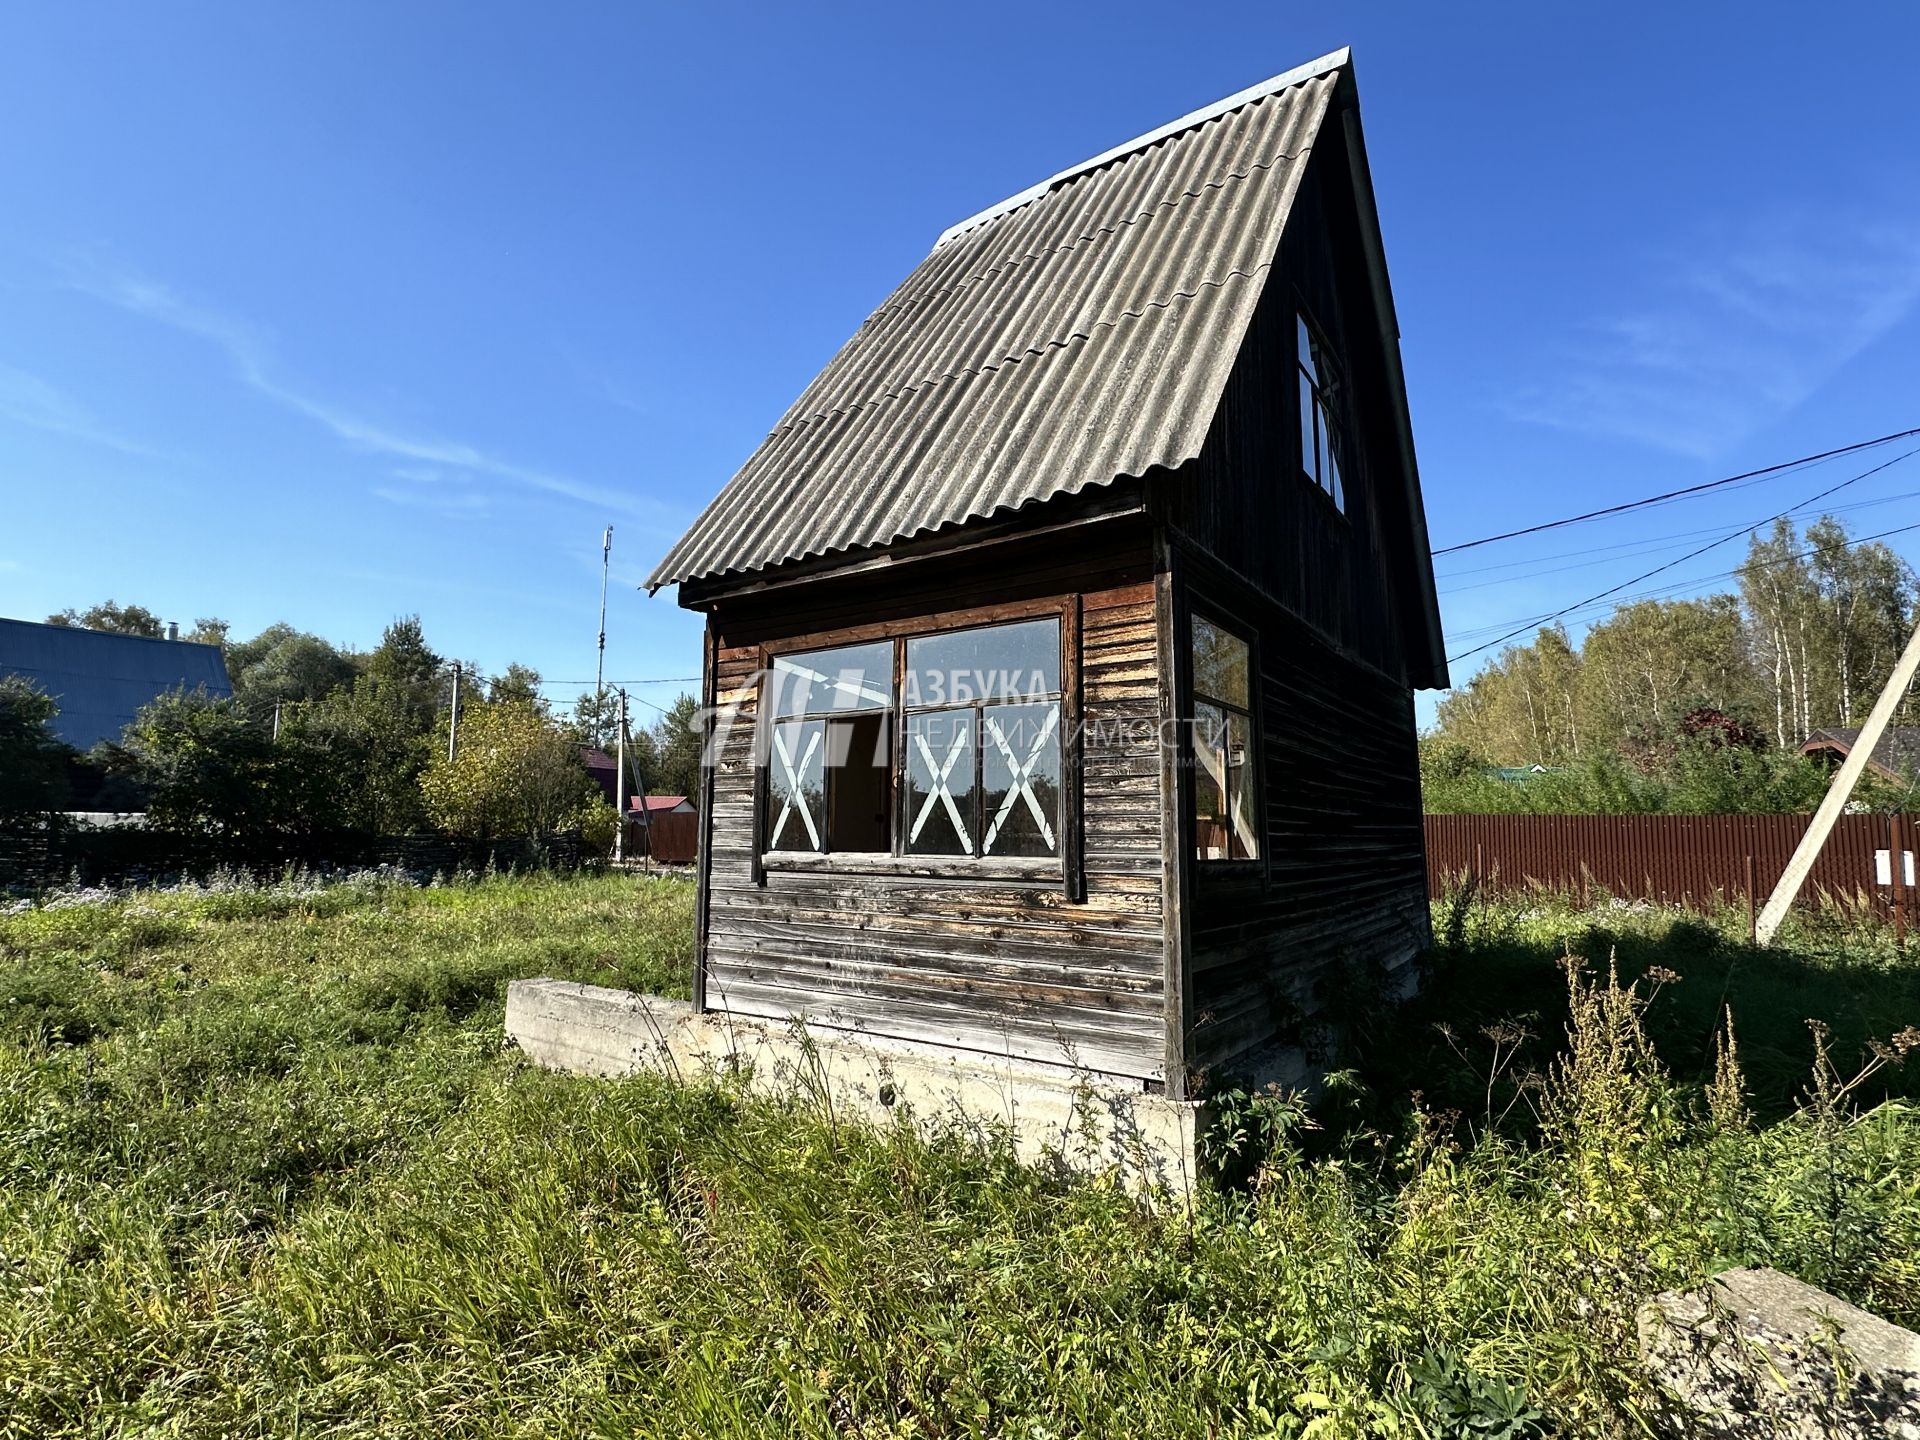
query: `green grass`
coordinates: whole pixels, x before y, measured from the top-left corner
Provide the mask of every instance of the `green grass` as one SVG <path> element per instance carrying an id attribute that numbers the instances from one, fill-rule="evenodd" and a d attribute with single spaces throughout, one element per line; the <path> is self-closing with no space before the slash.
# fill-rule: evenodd
<path id="1" fill-rule="evenodd" d="M 1734 953 L 1672 915 L 1625 910 L 1596 921 L 1544 905 L 1463 910 L 1422 1007 L 1370 1034 L 1364 1080 L 1335 1087 L 1321 1131 L 1282 1098 L 1242 1099 L 1212 1143 L 1250 1176 L 1242 1188 L 1150 1211 L 1104 1180 L 1065 1184 L 958 1136 L 849 1129 L 804 1104 L 749 1099 L 732 1085 L 589 1081 L 536 1071 L 501 1043 L 504 981 L 544 973 L 683 994 L 693 905 L 682 880 L 505 878 L 435 890 L 380 883 L 132 897 L 0 916 L 0 1435 L 679 1436 L 1484 1435 L 1635 1433 L 1658 1404 L 1631 1362 L 1631 1310 L 1648 1293 L 1734 1263 L 1773 1263 L 1909 1324 L 1920 1319 L 1920 1113 L 1881 1097 L 1892 1068 L 1806 1107 L 1754 1096 L 1765 1124 L 1742 1117 L 1728 1087 L 1703 1088 L 1698 1045 L 1668 1075 L 1648 1047 L 1688 1036 L 1723 988 L 1783 1068 L 1812 1059 L 1797 1006 L 1884 1035 L 1913 1018 L 1911 974 L 1872 930 L 1807 931 L 1790 951 L 1820 976 L 1801 984 L 1788 960 Z M 1600 976 L 1570 991 L 1554 960 L 1571 938 L 1595 960 L 1676 970 L 1651 1009 Z M 1513 1009 L 1535 1012 L 1536 1039 L 1484 1081 Z"/>
<path id="2" fill-rule="evenodd" d="M 1801 1101 L 1815 1056 L 1810 1020 L 1831 1027 L 1833 1053 L 1843 1063 L 1866 1059 L 1869 1044 L 1920 1022 L 1920 938 L 1898 951 L 1891 927 L 1838 905 L 1794 913 L 1771 948 L 1748 945 L 1744 910 L 1703 917 L 1647 903 L 1608 901 L 1587 909 L 1546 891 L 1491 903 L 1468 895 L 1435 907 L 1435 935 L 1442 941 L 1425 992 L 1372 1037 L 1370 1080 L 1391 1094 L 1422 1087 L 1432 1103 L 1484 1110 L 1485 1071 L 1493 1051 L 1485 1029 L 1516 1025 L 1528 1034 L 1507 1066 L 1513 1075 L 1542 1068 L 1564 1040 L 1567 989 L 1560 961 L 1570 953 L 1600 965 L 1616 959 L 1623 981 L 1641 980 L 1659 969 L 1659 1001 L 1649 1012 L 1645 1025 L 1660 1059 L 1684 1080 L 1710 1077 L 1716 1036 L 1730 1010 L 1753 1103 L 1763 1119 L 1780 1119 Z M 1920 1097 L 1920 1058 L 1910 1066 L 1883 1068 L 1864 1089 L 1872 1100 Z M 1477 1052 L 1460 1064 L 1461 1049 Z"/>

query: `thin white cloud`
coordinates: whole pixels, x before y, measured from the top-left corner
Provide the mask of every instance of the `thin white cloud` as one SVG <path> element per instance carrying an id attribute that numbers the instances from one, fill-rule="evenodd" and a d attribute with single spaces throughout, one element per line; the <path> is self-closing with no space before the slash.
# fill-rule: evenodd
<path id="1" fill-rule="evenodd" d="M 385 502 L 405 507 L 425 509 L 447 517 L 481 517 L 491 512 L 492 502 L 488 496 L 472 491 L 408 490 L 377 486 L 371 488 L 370 493 Z"/>
<path id="2" fill-rule="evenodd" d="M 120 272 L 85 271 L 70 278 L 73 288 L 121 309 L 209 342 L 225 353 L 239 379 L 253 391 L 314 422 L 353 447 L 426 467 L 446 467 L 498 479 L 626 515 L 655 517 L 665 508 L 643 497 L 628 496 L 507 460 L 465 442 L 403 433 L 336 404 L 289 386 L 275 376 L 270 345 L 258 329 L 239 319 L 184 301 L 165 286 Z"/>
<path id="3" fill-rule="evenodd" d="M 1631 309 L 1591 323 L 1583 340 L 1567 345 L 1556 378 L 1508 397 L 1501 406 L 1516 419 L 1576 431 L 1619 437 L 1695 458 L 1712 458 L 1811 396 L 1860 352 L 1911 315 L 1920 303 L 1920 225 L 1861 225 L 1828 213 L 1819 218 L 1766 217 L 1733 232 L 1697 235 L 1686 256 L 1667 261 L 1650 274 Z"/>
<path id="4" fill-rule="evenodd" d="M 70 395 L 40 377 L 14 367 L 0 364 L 0 418 L 20 425 L 97 444 L 128 455 L 155 458 L 155 451 L 122 437 L 103 424 Z"/>

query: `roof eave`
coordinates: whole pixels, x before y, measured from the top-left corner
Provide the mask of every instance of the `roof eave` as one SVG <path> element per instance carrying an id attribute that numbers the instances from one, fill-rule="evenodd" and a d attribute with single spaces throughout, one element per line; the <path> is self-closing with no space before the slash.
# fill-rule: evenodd
<path id="1" fill-rule="evenodd" d="M 1088 526 L 1146 514 L 1146 477 L 1121 476 L 1108 484 L 1029 503 L 1018 509 L 956 523 L 876 545 L 792 559 L 744 571 L 736 570 L 666 581 L 681 585 L 680 605 L 698 610 L 718 601 L 898 567 L 974 549 L 1055 533 L 1079 532 Z"/>

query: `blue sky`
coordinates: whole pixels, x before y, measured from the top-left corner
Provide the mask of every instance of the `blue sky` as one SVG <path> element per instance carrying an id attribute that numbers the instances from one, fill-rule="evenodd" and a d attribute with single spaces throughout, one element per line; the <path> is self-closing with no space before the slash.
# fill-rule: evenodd
<path id="1" fill-rule="evenodd" d="M 634 587 L 819 367 L 949 223 L 1111 144 L 1343 43 L 1354 47 L 1436 546 L 1920 424 L 1920 122 L 1910 97 L 1920 12 L 1910 7 L 1327 5 L 1023 7 L 1010 13 L 896 5 L 524 6 L 14 6 L 0 31 L 0 614 L 31 618 L 113 596 L 183 621 L 220 614 L 245 636 L 278 619 L 365 647 L 394 615 L 419 612 L 436 647 L 495 669 L 521 659 L 557 682 L 592 676 L 600 529 L 616 526 L 607 673 L 625 681 L 696 673 L 695 618 Z M 1757 521 L 1893 452 L 1442 562 L 1443 611 L 1455 648 L 1625 579 L 1717 533 Z M 1918 456 L 1836 496 L 1860 534 L 1920 520 Z M 1662 578 L 1690 582 L 1737 564 L 1738 542 Z"/>

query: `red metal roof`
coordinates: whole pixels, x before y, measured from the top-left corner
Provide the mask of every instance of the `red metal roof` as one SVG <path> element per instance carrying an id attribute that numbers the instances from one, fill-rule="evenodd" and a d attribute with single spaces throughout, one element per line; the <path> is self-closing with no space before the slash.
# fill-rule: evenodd
<path id="1" fill-rule="evenodd" d="M 650 795 L 645 797 L 645 808 L 650 812 L 658 813 L 675 809 L 682 805 L 691 804 L 685 795 Z M 642 796 L 629 796 L 630 807 L 634 810 L 641 809 Z"/>

